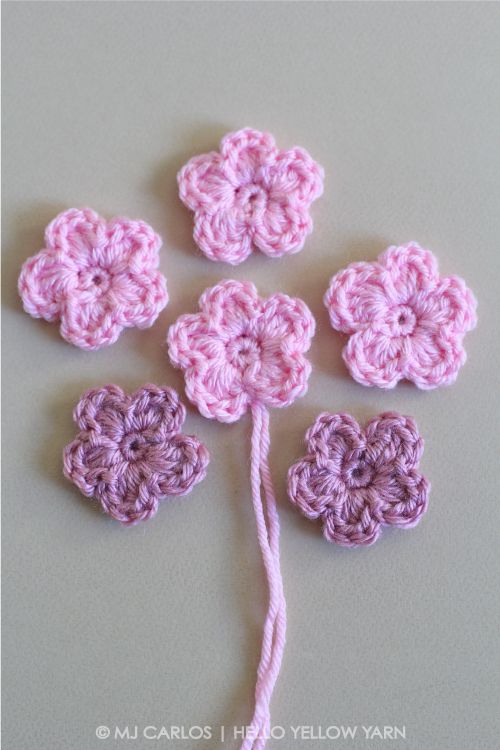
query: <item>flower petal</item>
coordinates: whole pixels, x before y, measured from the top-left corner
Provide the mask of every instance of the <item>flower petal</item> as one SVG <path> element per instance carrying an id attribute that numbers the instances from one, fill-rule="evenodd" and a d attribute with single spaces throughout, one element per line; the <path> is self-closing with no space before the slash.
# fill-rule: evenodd
<path id="1" fill-rule="evenodd" d="M 45 231 L 45 242 L 47 247 L 64 255 L 67 260 L 71 259 L 79 267 L 89 261 L 93 250 L 103 247 L 106 243 L 106 223 L 96 212 L 89 208 L 79 209 L 72 208 L 58 215 L 48 226 Z"/>
<path id="2" fill-rule="evenodd" d="M 425 390 L 432 389 L 441 385 L 449 385 L 455 382 L 459 370 L 466 360 L 466 353 L 462 342 L 464 336 L 451 334 L 444 329 L 433 330 L 433 328 L 425 329 L 421 328 L 412 338 L 411 345 L 411 355 L 404 366 L 404 377 L 412 381 L 420 388 Z"/>
<path id="3" fill-rule="evenodd" d="M 250 254 L 252 250 L 252 242 L 251 231 L 241 210 L 236 207 L 223 207 L 211 213 L 201 212 L 196 214 L 193 239 L 210 260 L 221 261 L 236 265 L 244 261 Z"/>
<path id="4" fill-rule="evenodd" d="M 154 446 L 148 451 L 147 459 L 148 463 L 157 473 L 158 486 L 162 496 L 186 495 L 193 486 L 204 479 L 209 460 L 209 454 L 204 445 L 195 436 L 181 435 L 176 435 L 170 442 Z"/>
<path id="5" fill-rule="evenodd" d="M 393 388 L 404 377 L 403 370 L 403 343 L 401 339 L 391 338 L 375 332 L 368 328 L 352 335 L 342 353 L 344 360 L 353 378 L 358 382 L 364 385 L 385 388 Z"/>
<path id="6" fill-rule="evenodd" d="M 307 389 L 307 382 L 311 372 L 311 364 L 302 354 L 296 351 L 287 351 L 279 339 L 264 339 L 261 346 L 260 366 L 257 372 L 253 372 L 252 368 L 248 368 L 243 375 L 243 383 L 246 389 L 260 401 L 270 407 L 281 407 L 289 405 L 298 397 L 303 396 Z"/>
<path id="7" fill-rule="evenodd" d="M 180 199 L 188 208 L 194 211 L 202 211 L 206 213 L 214 213 L 218 208 L 231 206 L 234 196 L 234 188 L 225 173 L 223 166 L 223 159 L 219 153 L 211 152 L 193 157 L 179 172 L 177 177 Z"/>
<path id="8" fill-rule="evenodd" d="M 124 471 L 111 473 L 95 487 L 94 497 L 99 500 L 104 511 L 116 520 L 126 525 L 134 525 L 139 522 L 146 520 L 154 516 L 158 510 L 160 497 L 157 481 L 149 474 L 145 477 L 141 471 L 137 471 L 137 466 L 125 466 Z"/>
<path id="9" fill-rule="evenodd" d="M 376 541 L 380 533 L 380 522 L 373 511 L 371 495 L 371 490 L 363 488 L 356 491 L 351 491 L 346 502 L 342 504 L 340 508 L 328 511 L 323 517 L 323 535 L 329 541 L 347 547 L 371 545 Z"/>
<path id="10" fill-rule="evenodd" d="M 118 338 L 124 326 L 117 318 L 116 310 L 111 306 L 105 296 L 89 301 L 85 301 L 77 296 L 64 301 L 62 308 L 60 333 L 70 343 L 87 350 L 96 350 L 104 346 L 113 344 Z"/>
<path id="11" fill-rule="evenodd" d="M 410 528 L 416 525 L 427 509 L 430 486 L 426 478 L 413 469 L 406 473 L 395 474 L 388 485 L 384 487 L 384 492 L 380 494 L 380 510 L 383 523 L 387 525 Z"/>
<path id="12" fill-rule="evenodd" d="M 431 321 L 433 325 L 443 326 L 449 334 L 464 334 L 473 329 L 477 323 L 477 302 L 473 294 L 460 277 L 453 276 L 442 278 L 428 300 L 429 311 L 424 310 L 420 319 Z"/>
<path id="13" fill-rule="evenodd" d="M 358 423 L 351 415 L 343 413 L 333 414 L 325 412 L 318 416 L 313 425 L 307 430 L 305 438 L 308 452 L 315 455 L 318 465 L 323 468 L 328 467 L 331 472 L 337 473 L 341 470 L 345 455 L 356 453 L 365 448 L 365 439 L 362 431 Z"/>
<path id="14" fill-rule="evenodd" d="M 315 331 L 315 320 L 307 305 L 300 298 L 292 298 L 287 295 L 279 293 L 271 296 L 262 302 L 261 314 L 256 325 L 258 335 L 262 337 L 275 338 L 285 342 L 289 341 L 290 349 L 297 352 L 306 352 L 310 347 L 311 340 Z"/>
<path id="15" fill-rule="evenodd" d="M 390 303 L 398 304 L 403 303 L 413 305 L 418 303 L 422 296 L 434 289 L 439 280 L 437 259 L 430 251 L 420 247 L 417 243 L 413 242 L 403 246 L 392 246 L 379 256 L 378 261 L 385 270 L 384 277 L 387 295 Z"/>
<path id="16" fill-rule="evenodd" d="M 94 496 L 97 487 L 112 480 L 116 473 L 115 467 L 119 463 L 121 454 L 110 440 L 95 434 L 87 436 L 81 436 L 65 447 L 63 455 L 63 468 L 65 476 L 77 486 L 85 496 L 90 497 Z"/>
<path id="17" fill-rule="evenodd" d="M 113 274 L 117 274 L 129 272 L 133 275 L 150 272 L 158 268 L 159 264 L 159 251 L 162 245 L 161 237 L 144 221 L 118 217 L 111 220 L 106 228 L 106 243 L 93 256 L 96 262 L 104 268 L 111 270 Z"/>
<path id="18" fill-rule="evenodd" d="M 292 503 L 298 507 L 302 514 L 311 520 L 315 520 L 324 515 L 327 511 L 335 508 L 340 509 L 348 499 L 345 487 L 338 474 L 329 467 L 318 465 L 317 456 L 311 454 L 292 466 L 288 473 L 288 494 Z"/>
<path id="19" fill-rule="evenodd" d="M 375 320 L 384 318 L 388 309 L 388 304 L 384 282 L 384 272 L 378 263 L 357 262 L 351 264 L 333 276 L 324 298 L 324 303 L 329 313 L 331 324 L 333 328 L 344 333 L 350 334 L 362 329 Z"/>
<path id="20" fill-rule="evenodd" d="M 199 303 L 200 309 L 204 312 L 209 323 L 210 328 L 226 341 L 234 337 L 246 333 L 249 326 L 254 326 L 253 322 L 261 312 L 262 304 L 254 284 L 248 281 L 224 280 L 218 284 L 206 290 L 200 298 Z"/>
<path id="21" fill-rule="evenodd" d="M 260 213 L 259 217 L 252 222 L 253 241 L 256 247 L 269 257 L 280 257 L 286 254 L 293 254 L 302 250 L 307 235 L 311 233 L 313 226 L 307 207 L 292 200 L 287 195 L 276 198 L 271 198 L 268 202 L 264 211 Z"/>
<path id="22" fill-rule="evenodd" d="M 24 310 L 33 317 L 40 318 L 53 322 L 59 319 L 61 310 L 61 302 L 75 283 L 75 276 L 73 271 L 64 261 L 61 256 L 50 250 L 46 249 L 27 259 L 22 268 L 18 283 L 18 290 L 23 302 Z"/>
<path id="23" fill-rule="evenodd" d="M 292 197 L 293 202 L 301 204 L 307 208 L 315 200 L 323 194 L 324 169 L 314 161 L 306 150 L 300 147 L 296 147 L 285 151 L 280 151 L 269 171 L 269 175 L 266 181 L 267 186 L 274 198 L 279 198 L 286 195 Z"/>
<path id="24" fill-rule="evenodd" d="M 158 271 L 150 270 L 136 271 L 131 268 L 117 274 L 112 278 L 110 290 L 107 297 L 117 323 L 123 327 L 136 327 L 143 329 L 150 327 L 156 320 L 158 316 L 168 303 L 168 296 L 165 277 Z"/>
<path id="25" fill-rule="evenodd" d="M 392 473 L 401 473 L 406 472 L 417 467 L 423 453 L 424 443 L 419 433 L 415 421 L 410 417 L 394 412 L 385 412 L 370 421 L 365 430 L 366 442 L 366 452 L 368 461 L 378 472 L 389 465 Z"/>
<path id="26" fill-rule="evenodd" d="M 224 360 L 218 358 L 203 364 L 199 363 L 185 371 L 186 394 L 190 401 L 196 405 L 202 415 L 208 418 L 214 418 L 220 421 L 230 423 L 238 420 L 248 409 L 250 398 L 242 383 L 241 374 L 233 367 L 227 364 Z"/>
<path id="27" fill-rule="evenodd" d="M 115 385 L 108 385 L 101 388 L 91 389 L 84 393 L 73 412 L 73 419 L 82 431 L 87 431 L 113 439 L 118 431 L 117 441 L 122 437 L 124 415 L 130 404 L 130 399 L 121 388 Z"/>
<path id="28" fill-rule="evenodd" d="M 141 432 L 147 441 L 165 442 L 178 433 L 186 418 L 186 410 L 175 390 L 167 387 L 162 388 L 155 385 L 146 385 L 131 395 L 130 400 L 132 408 L 127 413 L 126 422 L 129 427 Z"/>
<path id="29" fill-rule="evenodd" d="M 258 181 L 261 173 L 273 164 L 278 152 L 273 135 L 249 128 L 245 128 L 236 132 L 227 134 L 222 140 L 220 146 L 220 151 L 223 158 L 224 171 L 235 188 L 243 184 Z"/>

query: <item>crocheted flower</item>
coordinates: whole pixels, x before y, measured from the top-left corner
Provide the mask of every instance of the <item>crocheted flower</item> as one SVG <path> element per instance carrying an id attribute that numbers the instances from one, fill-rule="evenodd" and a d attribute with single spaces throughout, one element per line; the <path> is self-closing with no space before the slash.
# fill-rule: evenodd
<path id="1" fill-rule="evenodd" d="M 92 497 L 99 501 L 103 510 L 121 523 L 131 525 L 156 515 L 161 497 L 186 494 L 205 477 L 209 456 L 207 450 L 196 437 L 181 434 L 180 429 L 185 419 L 185 409 L 173 389 L 147 385 L 128 396 L 117 385 L 109 385 L 84 393 L 74 412 L 74 419 L 81 431 L 75 439 L 64 449 L 64 474 L 88 497 Z"/>
<path id="2" fill-rule="evenodd" d="M 353 378 L 363 385 L 392 388 L 402 379 L 413 381 L 419 388 L 428 389 L 453 383 L 466 358 L 463 342 L 465 334 L 476 326 L 476 300 L 462 279 L 456 276 L 439 278 L 437 260 L 431 252 L 414 243 L 398 247 L 392 246 L 380 255 L 377 262 L 353 263 L 333 276 L 324 299 L 332 325 L 336 330 L 352 335 L 343 351 L 343 358 Z"/>
<path id="3" fill-rule="evenodd" d="M 308 234 L 312 231 L 312 221 L 309 214 L 309 207 L 323 192 L 324 171 L 304 149 L 297 147 L 284 151 L 278 149 L 272 135 L 247 128 L 227 135 L 221 140 L 220 153 L 212 152 L 194 157 L 178 173 L 179 195 L 184 204 L 195 213 L 194 239 L 205 255 L 213 261 L 224 261 L 234 265 L 241 263 L 249 256 L 254 246 L 270 257 L 276 257 L 301 251 Z"/>
<path id="4" fill-rule="evenodd" d="M 328 540 L 349 547 L 371 544 L 377 540 L 383 526 L 396 526 L 407 528 L 416 525 L 427 508 L 429 483 L 417 470 L 423 451 L 423 441 L 412 418 L 388 411 L 369 422 L 364 431 L 349 414 L 321 414 L 306 434 L 307 455 L 290 468 L 288 475 L 288 492 L 291 502 L 310 520 L 322 520 L 324 537 Z"/>
<path id="5" fill-rule="evenodd" d="M 31 316 L 52 322 L 60 321 L 60 334 L 69 342 L 84 349 L 95 350 L 115 342 L 124 327 L 148 328 L 152 325 L 168 301 L 165 277 L 158 271 L 161 238 L 145 222 L 114 217 L 108 224 L 92 210 L 88 209 L 68 209 L 56 217 L 45 230 L 45 248 L 24 263 L 18 285 L 24 308 Z"/>
<path id="6" fill-rule="evenodd" d="M 205 291 L 199 301 L 200 313 L 182 316 L 170 327 L 168 335 L 169 356 L 173 365 L 185 371 L 186 393 L 204 416 L 226 422 L 236 421 L 253 404 L 280 407 L 288 405 L 297 397 L 305 393 L 311 366 L 304 354 L 309 348 L 316 324 L 304 301 L 276 293 L 263 301 L 252 283 L 227 280 Z"/>

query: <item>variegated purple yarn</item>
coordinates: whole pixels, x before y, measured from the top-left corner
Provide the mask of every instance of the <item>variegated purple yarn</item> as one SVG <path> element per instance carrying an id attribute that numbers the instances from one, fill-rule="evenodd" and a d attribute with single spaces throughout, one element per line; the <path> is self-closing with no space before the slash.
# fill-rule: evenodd
<path id="1" fill-rule="evenodd" d="M 131 525 L 154 516 L 157 512 L 160 499 L 169 496 L 185 495 L 204 478 L 209 459 L 208 451 L 196 437 L 179 433 L 187 412 L 172 388 L 145 385 L 130 396 L 116 385 L 108 385 L 98 389 L 92 389 L 83 395 L 74 411 L 74 419 L 81 431 L 64 450 L 64 474 L 88 497 L 92 497 L 99 501 L 103 511 L 124 524 Z"/>
<path id="2" fill-rule="evenodd" d="M 290 468 L 288 475 L 288 492 L 291 502 L 310 520 L 322 520 L 324 536 L 327 540 L 348 547 L 373 544 L 379 536 L 383 526 L 411 527 L 417 524 L 427 508 L 430 484 L 417 470 L 424 444 L 413 419 L 394 412 L 386 412 L 372 419 L 363 431 L 354 418 L 347 414 L 321 414 L 306 434 L 307 455 Z"/>

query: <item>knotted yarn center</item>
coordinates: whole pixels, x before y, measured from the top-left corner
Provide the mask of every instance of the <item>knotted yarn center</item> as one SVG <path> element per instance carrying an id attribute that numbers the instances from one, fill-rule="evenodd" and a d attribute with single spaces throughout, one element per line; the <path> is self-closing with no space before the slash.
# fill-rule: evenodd
<path id="1" fill-rule="evenodd" d="M 267 192 L 262 186 L 255 182 L 252 182 L 238 187 L 235 191 L 235 204 L 243 213 L 248 222 L 260 218 L 266 209 L 268 201 L 268 196 Z"/>
<path id="2" fill-rule="evenodd" d="M 354 489 L 362 487 L 366 487 L 370 485 L 374 476 L 374 468 L 367 462 L 364 452 L 348 456 L 343 464 L 342 471 L 342 477 L 346 487 Z"/>
<path id="3" fill-rule="evenodd" d="M 109 271 L 100 267 L 81 269 L 78 273 L 78 278 L 80 290 L 90 293 L 97 298 L 103 296 L 110 288 L 112 276 Z"/>
<path id="4" fill-rule="evenodd" d="M 145 450 L 149 444 L 144 435 L 137 431 L 132 431 L 123 437 L 120 443 L 120 450 L 124 459 L 129 462 L 139 461 L 144 455 Z"/>
<path id="5" fill-rule="evenodd" d="M 247 334 L 243 334 L 228 342 L 226 346 L 227 357 L 229 362 L 241 372 L 244 373 L 250 368 L 254 369 L 256 366 L 260 366 L 261 356 L 261 346 L 257 339 Z"/>
<path id="6" fill-rule="evenodd" d="M 417 324 L 417 318 L 413 309 L 408 305 L 399 305 L 389 312 L 388 323 L 391 334 L 396 337 L 407 336 L 413 334 Z"/>

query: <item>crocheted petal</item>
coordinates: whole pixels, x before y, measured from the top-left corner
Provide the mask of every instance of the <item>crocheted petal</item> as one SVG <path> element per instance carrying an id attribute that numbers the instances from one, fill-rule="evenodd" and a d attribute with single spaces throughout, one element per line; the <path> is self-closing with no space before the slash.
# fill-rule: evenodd
<path id="1" fill-rule="evenodd" d="M 250 254 L 252 250 L 252 242 L 250 229 L 242 217 L 241 211 L 236 208 L 223 208 L 210 214 L 206 213 L 198 213 L 196 216 L 193 236 L 196 243 L 204 254 L 211 260 L 226 262 L 232 265 L 237 265 L 244 261 Z"/>
<path id="2" fill-rule="evenodd" d="M 265 339 L 262 344 L 260 359 L 258 370 L 248 366 L 243 375 L 243 383 L 247 390 L 263 403 L 271 407 L 281 407 L 289 405 L 298 397 L 303 396 L 307 389 L 307 382 L 311 372 L 311 364 L 303 355 L 296 351 L 287 351 L 279 340 Z"/>
<path id="3" fill-rule="evenodd" d="M 380 522 L 373 511 L 369 490 L 360 489 L 349 493 L 347 500 L 341 507 L 327 511 L 323 517 L 323 535 L 329 541 L 347 547 L 365 546 L 375 543 L 380 533 Z"/>
<path id="4" fill-rule="evenodd" d="M 66 477 L 76 485 L 85 496 L 90 497 L 94 495 L 99 484 L 114 476 L 114 465 L 118 462 L 120 454 L 113 442 L 97 435 L 88 436 L 82 435 L 64 448 L 63 456 L 63 470 Z"/>
<path id="5" fill-rule="evenodd" d="M 234 189 L 223 170 L 223 159 L 218 152 L 212 152 L 193 157 L 179 172 L 177 176 L 180 200 L 192 211 L 201 211 L 212 214 L 217 208 L 231 205 L 234 197 Z"/>
<path id="6" fill-rule="evenodd" d="M 109 303 L 105 296 L 85 303 L 81 298 L 66 300 L 62 306 L 60 334 L 70 343 L 81 348 L 89 350 L 96 350 L 104 346 L 113 344 L 118 338 L 123 328 L 123 324 L 117 318 L 116 311 L 109 307 Z"/>
<path id="7" fill-rule="evenodd" d="M 462 343 L 463 336 L 451 334 L 445 330 L 432 331 L 422 330 L 412 337 L 411 351 L 412 355 L 405 364 L 404 377 L 412 381 L 420 388 L 426 390 L 443 385 L 449 385 L 456 381 L 459 370 L 466 360 L 466 353 Z"/>
<path id="8" fill-rule="evenodd" d="M 226 342 L 231 340 L 235 337 L 245 334 L 252 326 L 253 322 L 260 314 L 262 307 L 262 302 L 259 297 L 257 290 L 253 283 L 247 281 L 223 280 L 218 284 L 206 290 L 202 295 L 199 301 L 200 308 L 205 314 L 211 330 Z"/>
<path id="9" fill-rule="evenodd" d="M 426 478 L 413 469 L 406 473 L 395 474 L 380 494 L 380 511 L 383 523 L 389 525 L 409 528 L 417 524 L 427 509 L 430 486 Z"/>
<path id="10" fill-rule="evenodd" d="M 307 208 L 315 200 L 323 194 L 324 169 L 314 161 L 305 149 L 298 147 L 285 151 L 280 151 L 270 169 L 266 184 L 273 198 L 279 198 L 285 195 L 291 197 L 294 203 L 299 203 Z"/>
<path id="11" fill-rule="evenodd" d="M 351 334 L 366 327 L 369 323 L 386 316 L 388 308 L 388 303 L 384 281 L 384 272 L 378 263 L 357 262 L 351 264 L 333 276 L 328 289 L 324 297 L 324 303 L 328 311 L 332 327 L 344 333 Z"/>
<path id="12" fill-rule="evenodd" d="M 305 437 L 308 452 L 315 455 L 319 466 L 324 467 L 328 466 L 331 471 L 339 472 L 341 468 L 346 453 L 354 453 L 365 447 L 365 440 L 363 432 L 357 422 L 351 415 L 343 413 L 331 414 L 325 412 L 319 415 L 315 422 L 308 430 Z"/>
<path id="13" fill-rule="evenodd" d="M 103 435 L 118 442 L 121 438 L 123 431 L 124 415 L 130 404 L 130 398 L 117 385 L 107 385 L 101 388 L 90 389 L 82 396 L 73 413 L 73 418 L 80 430 L 93 433 L 93 440 L 98 435 Z"/>
<path id="14" fill-rule="evenodd" d="M 92 251 L 103 247 L 106 243 L 106 223 L 96 212 L 89 208 L 79 209 L 72 208 L 58 215 L 48 226 L 45 231 L 45 243 L 47 247 L 64 255 L 67 262 L 71 261 L 76 268 L 85 268 L 92 259 Z"/>
<path id="15" fill-rule="evenodd" d="M 220 149 L 223 160 L 224 172 L 235 188 L 241 185 L 260 181 L 263 174 L 274 162 L 278 152 L 273 136 L 250 128 L 245 128 L 239 131 L 228 134 L 221 141 Z"/>
<path id="16" fill-rule="evenodd" d="M 165 278 L 160 272 L 146 269 L 141 272 L 135 272 L 131 270 L 121 272 L 114 276 L 111 283 L 111 287 L 108 299 L 117 323 L 124 327 L 131 327 L 135 326 L 141 329 L 150 327 L 156 320 L 158 316 L 168 303 L 168 296 Z"/>
<path id="17" fill-rule="evenodd" d="M 202 313 L 181 315 L 175 323 L 170 326 L 167 338 L 169 356 L 173 366 L 182 369 L 197 365 L 198 363 L 202 364 L 208 360 L 224 357 L 224 349 L 222 341 L 211 331 L 206 315 Z"/>
<path id="18" fill-rule="evenodd" d="M 364 385 L 385 388 L 393 388 L 403 376 L 403 361 L 402 357 L 404 342 L 398 338 L 393 338 L 374 332 L 370 327 L 352 335 L 343 351 L 343 358 L 353 378 L 358 382 Z"/>
<path id="19" fill-rule="evenodd" d="M 289 468 L 288 477 L 288 494 L 291 501 L 305 517 L 314 520 L 325 514 L 327 510 L 334 508 L 340 508 L 346 500 L 345 487 L 337 472 L 333 471 L 327 466 L 323 467 L 319 466 L 314 455 L 309 455 Z"/>
<path id="20" fill-rule="evenodd" d="M 432 325 L 445 327 L 449 335 L 464 334 L 473 329 L 477 323 L 477 301 L 471 291 L 460 277 L 453 276 L 442 278 L 428 300 L 428 310 L 424 309 L 421 317 L 421 321 L 429 321 Z"/>
<path id="21" fill-rule="evenodd" d="M 288 340 L 293 351 L 306 352 L 310 347 L 310 343 L 315 331 L 315 320 L 307 305 L 300 298 L 292 298 L 287 295 L 278 293 L 262 301 L 261 313 L 256 324 L 260 338 L 271 338 L 280 339 L 285 345 Z"/>
<path id="22" fill-rule="evenodd" d="M 156 473 L 159 489 L 162 496 L 184 495 L 191 491 L 192 487 L 204 479 L 209 460 L 208 452 L 204 445 L 195 437 L 181 434 L 176 436 L 169 442 L 152 446 L 147 453 L 146 459 L 149 467 Z"/>
<path id="23" fill-rule="evenodd" d="M 60 256 L 49 250 L 43 250 L 37 254 L 27 259 L 22 268 L 18 283 L 18 288 L 25 311 L 35 318 L 42 318 L 48 321 L 53 322 L 59 319 L 61 307 L 61 302 L 75 283 L 74 273 L 66 265 Z"/>
<path id="24" fill-rule="evenodd" d="M 306 236 L 311 233 L 313 225 L 307 208 L 290 198 L 286 196 L 276 199 L 270 199 L 265 209 L 258 218 L 252 221 L 253 241 L 256 247 L 269 257 L 279 257 L 284 255 L 297 253 L 303 248 Z"/>
<path id="25" fill-rule="evenodd" d="M 248 392 L 243 388 L 241 373 L 220 358 L 216 358 L 204 364 L 197 364 L 185 372 L 186 390 L 186 395 L 197 407 L 202 415 L 208 418 L 214 418 L 222 422 L 230 423 L 238 420 L 247 410 L 250 399 Z"/>
<path id="26" fill-rule="evenodd" d="M 139 431 L 146 441 L 164 441 L 168 440 L 179 431 L 185 421 L 186 410 L 175 390 L 167 387 L 159 387 L 155 385 L 145 385 L 130 396 L 131 407 L 126 413 L 125 424 L 127 429 Z"/>
<path id="27" fill-rule="evenodd" d="M 403 246 L 392 246 L 379 256 L 378 261 L 385 270 L 384 277 L 387 295 L 391 303 L 396 304 L 401 303 L 418 304 L 424 295 L 433 290 L 439 280 L 437 259 L 430 251 L 420 247 L 417 243 L 410 243 Z"/>
<path id="28" fill-rule="evenodd" d="M 97 486 L 93 495 L 100 501 L 102 509 L 113 518 L 125 525 L 134 525 L 139 522 L 146 520 L 154 516 L 158 509 L 160 499 L 157 481 L 151 473 L 146 477 L 136 466 L 123 464 L 121 471 L 116 471 L 106 476 Z"/>
<path id="29" fill-rule="evenodd" d="M 365 430 L 366 442 L 366 452 L 369 463 L 379 471 L 388 468 L 392 474 L 395 471 L 399 473 L 408 471 L 417 467 L 421 458 L 424 447 L 424 442 L 419 433 L 415 421 L 410 417 L 394 412 L 385 412 L 370 421 Z"/>
<path id="30" fill-rule="evenodd" d="M 94 258 L 104 267 L 112 270 L 113 274 L 125 273 L 138 274 L 145 272 L 151 272 L 159 267 L 159 251 L 162 245 L 161 237 L 146 223 L 140 220 L 133 220 L 118 217 L 114 219 L 107 225 L 106 234 L 107 241 L 103 247 L 97 249 L 94 254 Z"/>

